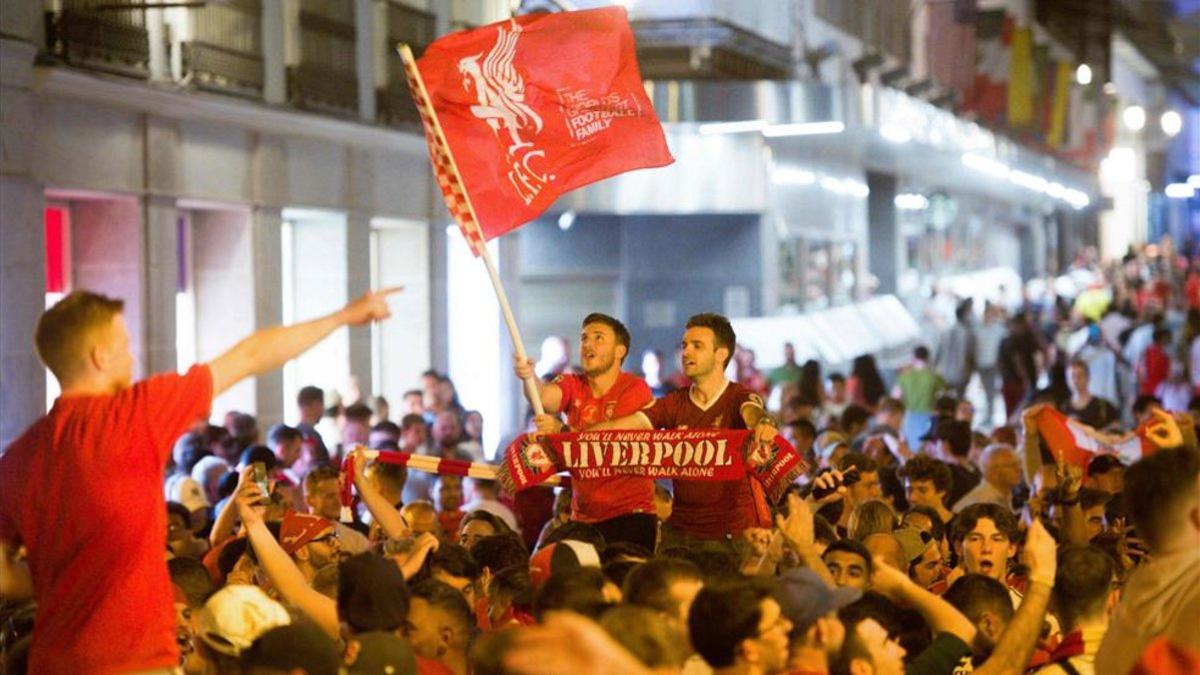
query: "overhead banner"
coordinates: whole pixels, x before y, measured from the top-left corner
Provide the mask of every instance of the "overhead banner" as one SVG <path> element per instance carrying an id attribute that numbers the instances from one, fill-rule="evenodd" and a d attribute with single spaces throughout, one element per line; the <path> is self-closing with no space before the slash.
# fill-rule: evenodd
<path id="1" fill-rule="evenodd" d="M 539 484 L 551 475 L 566 470 L 574 479 L 581 480 L 627 475 L 685 480 L 716 481 L 740 480 L 750 476 L 758 480 L 772 500 L 778 500 L 786 489 L 807 467 L 802 458 L 782 436 L 777 435 L 772 444 L 756 443 L 752 430 L 690 429 L 657 431 L 599 431 L 550 435 L 542 438 L 525 435 L 517 438 L 507 449 L 497 477 L 504 488 L 513 493 Z"/>

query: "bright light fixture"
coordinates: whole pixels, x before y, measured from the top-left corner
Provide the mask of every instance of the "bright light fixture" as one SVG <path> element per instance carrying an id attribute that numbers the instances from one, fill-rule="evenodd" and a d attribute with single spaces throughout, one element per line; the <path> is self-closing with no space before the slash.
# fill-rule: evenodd
<path id="1" fill-rule="evenodd" d="M 836 134 L 844 131 L 846 125 L 839 121 L 824 121 L 820 122 L 810 122 L 772 125 L 762 129 L 762 134 L 767 137 L 777 137 L 830 134 Z"/>
<path id="2" fill-rule="evenodd" d="M 775 170 L 771 175 L 777 183 L 792 185 L 810 185 L 816 182 L 816 175 L 811 171 L 790 167 L 782 167 Z"/>
<path id="3" fill-rule="evenodd" d="M 1160 119 L 1161 130 L 1168 136 L 1172 137 L 1176 136 L 1182 129 L 1183 121 L 1181 115 L 1177 112 L 1173 110 L 1168 110 L 1163 113 Z"/>
<path id="4" fill-rule="evenodd" d="M 570 229 L 576 220 L 576 214 L 574 210 L 563 211 L 558 218 L 558 226 L 562 231 L 566 231 Z"/>
<path id="5" fill-rule="evenodd" d="M 1200 190 L 1200 174 L 1190 175 L 1187 180 L 1187 184 L 1196 190 Z"/>
<path id="6" fill-rule="evenodd" d="M 1189 199 L 1194 196 L 1195 190 L 1187 183 L 1172 183 L 1165 187 L 1164 193 L 1168 198 L 1177 199 Z"/>
<path id="7" fill-rule="evenodd" d="M 762 120 L 750 120 L 744 121 L 709 123 L 700 124 L 698 130 L 701 135 L 710 135 L 740 133 L 751 132 L 758 132 L 767 127 L 767 123 Z"/>
<path id="8" fill-rule="evenodd" d="M 1089 65 L 1085 63 L 1078 66 L 1076 72 L 1076 79 L 1079 85 L 1089 85 L 1092 81 L 1092 71 Z"/>
<path id="9" fill-rule="evenodd" d="M 894 204 L 897 209 L 914 211 L 927 209 L 929 205 L 929 201 L 924 195 L 916 193 L 904 193 L 898 194 L 894 197 Z"/>
<path id="10" fill-rule="evenodd" d="M 1122 119 L 1125 126 L 1128 130 L 1136 132 L 1144 128 L 1146 120 L 1146 115 L 1145 110 L 1141 107 L 1136 105 L 1132 105 L 1125 108 L 1122 115 Z"/>

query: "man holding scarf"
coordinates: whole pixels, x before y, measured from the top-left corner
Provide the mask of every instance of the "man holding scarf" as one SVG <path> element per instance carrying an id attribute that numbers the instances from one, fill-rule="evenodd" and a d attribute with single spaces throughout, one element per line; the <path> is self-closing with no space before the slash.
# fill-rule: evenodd
<path id="1" fill-rule="evenodd" d="M 618 320 L 605 314 L 593 313 L 584 318 L 580 335 L 580 359 L 583 375 L 563 374 L 544 384 L 535 376 L 533 359 L 515 359 L 515 372 L 520 379 L 533 381 L 538 388 L 544 408 L 553 422 L 557 422 L 557 414 L 565 413 L 570 431 L 587 430 L 602 422 L 634 414 L 653 400 L 651 391 L 642 378 L 620 370 L 630 347 L 630 331 Z M 621 474 L 604 477 L 577 478 L 572 481 L 572 520 L 593 525 L 603 534 L 607 542 L 624 541 L 638 544 L 653 552 L 658 534 L 653 495 L 655 482 L 644 476 Z M 553 431 L 565 431 L 558 426 Z"/>
<path id="2" fill-rule="evenodd" d="M 736 345 L 736 336 L 727 318 L 713 313 L 693 315 L 687 323 L 681 345 L 683 371 L 692 383 L 691 387 L 675 391 L 653 401 L 635 413 L 592 426 L 590 430 L 713 429 L 754 429 L 756 443 L 772 444 L 777 432 L 775 422 L 767 415 L 760 397 L 742 385 L 727 380 L 724 373 Z M 726 481 L 674 480 L 675 491 L 672 515 L 663 532 L 663 545 L 700 540 L 729 540 L 751 527 L 771 528 L 772 522 L 763 485 L 751 475 L 735 480 Z M 537 418 L 539 433 L 558 432 L 557 423 L 549 415 Z"/>

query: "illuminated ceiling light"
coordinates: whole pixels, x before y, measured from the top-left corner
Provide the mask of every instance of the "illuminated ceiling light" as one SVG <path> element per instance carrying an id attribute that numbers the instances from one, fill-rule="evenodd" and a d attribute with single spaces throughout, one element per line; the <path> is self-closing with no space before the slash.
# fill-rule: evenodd
<path id="1" fill-rule="evenodd" d="M 709 135 L 726 134 L 750 132 L 758 132 L 767 127 L 767 123 L 762 120 L 750 120 L 744 121 L 710 123 L 700 124 L 698 130 L 701 135 Z"/>
<path id="2" fill-rule="evenodd" d="M 1044 192 L 1048 190 L 1048 181 L 1038 176 L 1019 170 L 1013 170 L 1008 174 L 1009 181 L 1016 185 L 1032 190 L 1040 192 Z"/>
<path id="3" fill-rule="evenodd" d="M 1167 136 L 1172 137 L 1176 136 L 1182 129 L 1183 121 L 1181 115 L 1177 112 L 1173 110 L 1168 110 L 1163 113 L 1160 119 L 1160 123 L 1162 130 Z"/>
<path id="4" fill-rule="evenodd" d="M 972 169 L 998 177 L 1003 178 L 1007 178 L 1010 170 L 1008 166 L 1002 162 L 974 153 L 965 153 L 961 159 L 962 163 Z"/>
<path id="5" fill-rule="evenodd" d="M 1176 199 L 1189 199 L 1194 196 L 1195 190 L 1187 183 L 1173 183 L 1167 185 L 1164 190 L 1164 194 L 1169 198 Z"/>
<path id="6" fill-rule="evenodd" d="M 574 210 L 569 210 L 563 212 L 558 219 L 558 226 L 562 231 L 566 231 L 570 229 L 576 220 L 576 214 Z"/>
<path id="7" fill-rule="evenodd" d="M 767 137 L 780 137 L 810 135 L 837 134 L 845 131 L 845 125 L 839 121 L 823 121 L 821 122 L 811 122 L 787 124 L 772 125 L 762 129 L 762 134 Z"/>
<path id="8" fill-rule="evenodd" d="M 1146 121 L 1146 115 L 1145 110 L 1141 107 L 1136 105 L 1132 105 L 1125 108 L 1122 114 L 1122 119 L 1125 126 L 1128 130 L 1136 132 L 1144 128 Z"/>
<path id="9" fill-rule="evenodd" d="M 1186 181 L 1189 186 L 1196 190 L 1200 190 L 1200 173 L 1195 175 L 1191 175 Z"/>
<path id="10" fill-rule="evenodd" d="M 1085 63 L 1079 65 L 1076 70 L 1076 80 L 1079 85 L 1089 85 L 1092 81 L 1092 71 L 1089 65 Z"/>

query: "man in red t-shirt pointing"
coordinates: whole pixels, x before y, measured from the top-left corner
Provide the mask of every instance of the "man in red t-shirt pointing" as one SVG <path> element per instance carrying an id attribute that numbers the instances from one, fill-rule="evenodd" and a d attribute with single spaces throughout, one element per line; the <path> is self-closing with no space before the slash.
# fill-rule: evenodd
<path id="1" fill-rule="evenodd" d="M 766 412 L 760 397 L 742 385 L 727 380 L 724 373 L 736 345 L 736 336 L 728 320 L 717 314 L 705 313 L 693 316 L 688 320 L 681 345 L 683 370 L 692 383 L 690 388 L 675 391 L 653 401 L 637 412 L 592 426 L 593 430 L 620 429 L 695 429 L 699 428 L 754 429 L 757 441 L 771 443 L 777 432 L 775 423 Z M 757 479 L 747 476 L 733 481 L 712 481 L 676 480 L 672 515 L 663 534 L 664 545 L 670 540 L 729 540 L 751 527 L 772 527 L 771 516 L 763 488 Z M 544 433 L 551 427 L 545 418 L 538 418 L 538 431 Z"/>
<path id="2" fill-rule="evenodd" d="M 580 338 L 580 359 L 584 375 L 562 374 L 549 383 L 542 383 L 534 374 L 532 359 L 515 359 L 515 372 L 520 379 L 533 381 L 538 387 L 544 408 L 557 424 L 557 415 L 565 412 L 568 426 L 572 431 L 583 431 L 601 422 L 632 414 L 653 400 L 651 391 L 642 378 L 620 371 L 630 346 L 630 333 L 620 321 L 606 314 L 594 313 L 584 318 Z M 607 542 L 626 541 L 654 550 L 657 537 L 657 520 L 653 497 L 654 483 L 650 478 L 626 475 L 572 480 L 572 520 L 592 524 L 603 534 Z"/>
<path id="3" fill-rule="evenodd" d="M 185 374 L 161 374 L 133 384 L 133 358 L 121 301 L 83 291 L 72 292 L 40 317 L 34 334 L 38 355 L 60 383 L 62 394 L 46 415 L 34 423 L 0 455 L 0 598 L 34 597 L 38 603 L 28 671 L 38 673 L 107 673 L 172 669 L 179 665 L 172 591 L 166 564 L 166 511 L 162 486 L 163 469 L 174 442 L 195 420 L 207 417 L 213 398 L 240 380 L 278 368 L 342 326 L 361 325 L 389 317 L 386 296 L 401 289 L 392 288 L 366 294 L 335 313 L 303 323 L 257 331 L 208 364 L 197 364 Z M 27 550 L 27 561 L 17 560 L 20 546 Z"/>

